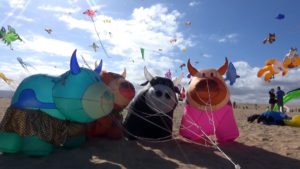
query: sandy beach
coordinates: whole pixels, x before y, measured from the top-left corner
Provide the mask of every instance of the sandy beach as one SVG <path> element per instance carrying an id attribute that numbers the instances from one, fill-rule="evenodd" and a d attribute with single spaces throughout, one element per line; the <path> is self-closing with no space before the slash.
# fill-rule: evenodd
<path id="1" fill-rule="evenodd" d="M 6 154 L 0 156 L 0 169 L 57 169 L 61 168 L 68 169 L 87 169 L 91 168 L 120 169 L 126 168 L 131 169 L 171 169 L 178 168 L 182 169 L 191 168 L 228 169 L 234 169 L 234 165 L 229 161 L 216 149 L 198 145 L 185 141 L 178 136 L 178 127 L 181 119 L 182 111 L 182 106 L 178 106 L 174 115 L 174 140 L 162 143 L 152 143 L 122 140 L 111 140 L 99 138 L 89 141 L 83 146 L 69 150 L 58 149 L 52 154 L 46 157 L 37 158 L 29 157 L 19 154 Z M 299 168 L 300 164 L 300 128 L 285 126 L 269 126 L 261 124 L 247 122 L 247 117 L 253 114 L 262 112 L 266 109 L 266 105 L 239 104 L 235 111 L 235 115 L 240 132 L 240 137 L 234 142 L 220 145 L 220 148 L 236 163 L 240 165 L 242 169 L 274 169 Z M 2 119 L 4 113 L 11 100 L 0 98 L 0 119 Z M 293 112 L 289 115 L 300 114 L 300 112 Z"/>

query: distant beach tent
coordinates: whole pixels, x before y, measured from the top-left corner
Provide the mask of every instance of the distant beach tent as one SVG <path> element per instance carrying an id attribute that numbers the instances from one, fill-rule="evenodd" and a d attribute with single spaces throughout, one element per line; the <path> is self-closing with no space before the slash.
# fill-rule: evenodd
<path id="1" fill-rule="evenodd" d="M 274 18 L 280 20 L 281 20 L 285 18 L 285 15 L 280 13 Z"/>

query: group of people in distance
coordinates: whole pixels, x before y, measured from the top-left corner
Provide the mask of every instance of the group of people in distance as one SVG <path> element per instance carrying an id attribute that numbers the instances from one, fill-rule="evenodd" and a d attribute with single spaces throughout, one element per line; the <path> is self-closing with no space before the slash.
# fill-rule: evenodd
<path id="1" fill-rule="evenodd" d="M 270 110 L 272 111 L 276 103 L 277 103 L 278 107 L 280 112 L 284 112 L 284 107 L 283 98 L 285 94 L 285 93 L 281 88 L 279 85 L 277 88 L 276 94 L 274 88 L 272 88 L 269 92 L 269 100 L 270 108 L 271 108 Z"/>

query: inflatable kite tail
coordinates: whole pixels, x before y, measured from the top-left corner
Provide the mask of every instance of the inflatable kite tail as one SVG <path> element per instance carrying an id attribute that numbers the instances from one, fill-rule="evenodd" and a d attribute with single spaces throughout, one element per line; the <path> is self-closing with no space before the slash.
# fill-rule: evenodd
<path id="1" fill-rule="evenodd" d="M 273 70 L 271 66 L 265 66 L 259 70 L 257 74 L 257 77 L 260 77 L 267 72 L 269 73 Z"/>
<path id="2" fill-rule="evenodd" d="M 273 75 L 275 75 L 270 72 L 266 73 L 266 74 L 264 78 L 265 81 L 269 81 L 272 77 Z"/>

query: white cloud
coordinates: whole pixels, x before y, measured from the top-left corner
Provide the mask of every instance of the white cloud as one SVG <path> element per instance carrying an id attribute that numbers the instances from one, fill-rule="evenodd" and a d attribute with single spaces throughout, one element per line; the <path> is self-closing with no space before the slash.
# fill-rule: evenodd
<path id="1" fill-rule="evenodd" d="M 43 5 L 41 6 L 40 6 L 36 9 L 47 11 L 62 13 L 75 13 L 80 11 L 81 9 L 80 7 L 68 8 L 59 6 Z"/>
<path id="2" fill-rule="evenodd" d="M 10 7 L 13 8 L 24 8 L 25 7 L 25 3 L 27 3 L 27 1 L 25 0 L 8 0 L 9 4 Z"/>
<path id="3" fill-rule="evenodd" d="M 220 43 L 235 43 L 238 41 L 237 37 L 238 39 L 238 34 L 236 33 L 232 33 L 230 34 L 225 35 L 221 36 L 216 34 L 211 35 L 209 38 L 210 39 L 216 41 Z"/>
<path id="4" fill-rule="evenodd" d="M 203 54 L 202 56 L 206 58 L 211 58 L 213 56 L 210 54 Z"/>
<path id="5" fill-rule="evenodd" d="M 23 68 L 17 61 L 18 60 L 11 60 L 10 63 L 1 62 L 0 64 L 1 70 L 7 77 L 13 80 L 13 83 L 10 85 L 6 84 L 4 81 L 0 80 L 0 89 L 3 90 L 10 90 L 14 91 L 22 80 L 27 77 L 34 74 L 46 74 L 50 75 L 57 76 L 67 71 L 66 64 L 66 63 L 61 64 L 56 62 L 45 62 L 41 60 L 40 61 L 40 57 L 36 56 L 37 57 L 31 56 L 27 58 L 30 58 L 23 61 L 29 63 L 35 68 L 29 67 L 28 66 L 28 71 Z"/>
<path id="6" fill-rule="evenodd" d="M 189 4 L 189 6 L 193 7 L 199 5 L 200 5 L 200 1 L 191 1 Z"/>
<path id="7" fill-rule="evenodd" d="M 73 43 L 59 40 L 48 38 L 38 35 L 31 35 L 30 38 L 28 38 L 22 37 L 24 41 L 24 43 L 21 42 L 17 43 L 15 48 L 18 50 L 30 50 L 41 53 L 48 54 L 52 56 L 55 55 L 59 56 L 63 56 L 70 57 L 70 56 L 74 49 L 79 49 L 80 47 Z"/>
<path id="8" fill-rule="evenodd" d="M 194 45 L 192 41 L 184 37 L 182 33 L 178 31 L 178 24 L 177 19 L 183 15 L 176 10 L 171 11 L 163 5 L 158 4 L 147 8 L 142 7 L 134 9 L 132 16 L 129 20 L 117 19 L 104 15 L 98 15 L 94 17 L 95 24 L 106 49 L 112 55 L 120 56 L 122 58 L 117 61 L 104 62 L 104 68 L 108 64 L 110 69 L 114 68 L 116 70 L 108 70 L 113 71 L 121 72 L 126 65 L 129 80 L 139 83 L 144 81 L 143 73 L 137 74 L 136 70 L 143 70 L 144 65 L 148 66 L 150 71 L 155 75 L 163 76 L 166 71 L 175 67 L 176 60 L 172 58 L 172 51 L 176 48 L 182 49 L 184 47 L 190 47 Z M 66 23 L 69 29 L 80 29 L 88 32 L 96 42 L 98 39 L 95 32 L 93 24 L 87 16 L 86 19 L 78 19 L 68 15 L 61 15 L 58 19 L 63 22 Z M 140 48 L 145 48 L 145 60 L 142 60 Z M 109 19 L 112 23 L 104 23 L 103 19 Z M 172 44 L 169 41 L 174 38 L 176 38 L 176 43 Z M 113 36 L 109 37 L 108 32 Z"/>
<path id="9" fill-rule="evenodd" d="M 28 17 L 22 16 L 24 15 L 20 15 L 15 17 L 19 20 L 20 20 L 28 22 L 34 22 L 34 19 Z"/>

